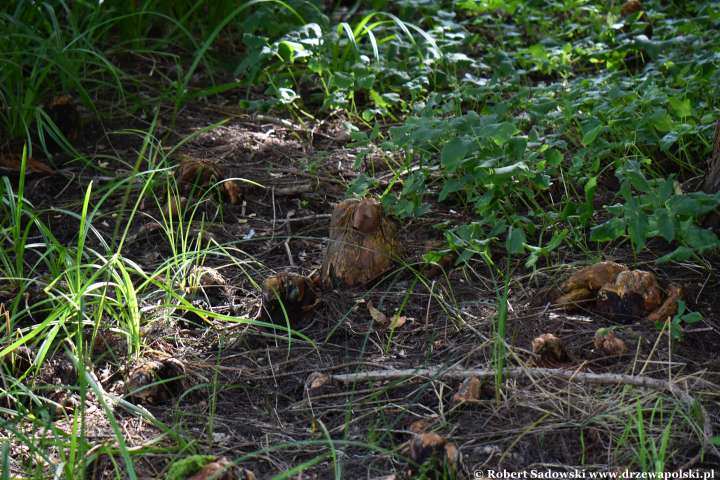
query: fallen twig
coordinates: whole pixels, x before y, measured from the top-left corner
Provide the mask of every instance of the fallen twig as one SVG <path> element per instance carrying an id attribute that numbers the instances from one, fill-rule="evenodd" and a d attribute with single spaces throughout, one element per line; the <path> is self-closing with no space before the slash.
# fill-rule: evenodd
<path id="1" fill-rule="evenodd" d="M 290 267 L 294 268 L 296 266 L 294 261 L 293 258 L 289 243 L 290 241 L 290 237 L 288 237 L 288 238 L 284 243 L 285 250 L 287 255 Z"/>
<path id="2" fill-rule="evenodd" d="M 322 219 L 327 219 L 331 218 L 331 214 L 316 214 L 312 215 L 298 217 L 288 217 L 281 223 L 288 223 L 299 222 L 312 221 Z"/>
<path id="3" fill-rule="evenodd" d="M 311 183 L 299 183 L 280 187 L 275 187 L 275 196 L 291 196 L 300 195 L 304 193 L 309 193 L 314 191 L 315 189 Z"/>
<path id="4" fill-rule="evenodd" d="M 600 374 L 584 372 L 578 372 L 574 370 L 545 368 L 526 368 L 518 367 L 504 369 L 503 376 L 510 378 L 514 378 L 526 376 L 530 377 L 534 374 L 587 383 L 613 385 L 622 384 L 648 388 L 669 392 L 675 394 L 683 401 L 693 401 L 691 397 L 672 383 L 650 377 L 608 373 Z M 391 370 L 375 370 L 346 374 L 335 374 L 331 376 L 334 382 L 345 383 L 356 383 L 364 381 L 400 379 L 414 377 L 426 377 L 450 379 L 463 379 L 471 377 L 486 378 L 494 378 L 497 372 L 493 369 L 461 369 L 453 368 L 434 367 L 430 368 Z"/>

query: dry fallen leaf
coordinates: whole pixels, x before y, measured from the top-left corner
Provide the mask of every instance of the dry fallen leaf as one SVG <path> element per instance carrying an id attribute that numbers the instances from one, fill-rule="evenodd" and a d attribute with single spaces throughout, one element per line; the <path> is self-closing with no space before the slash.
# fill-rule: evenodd
<path id="1" fill-rule="evenodd" d="M 456 445 L 451 442 L 447 442 L 444 448 L 445 452 L 445 460 L 451 472 L 456 472 L 461 458 L 460 452 Z"/>
<path id="2" fill-rule="evenodd" d="M 221 179 L 221 172 L 220 168 L 215 162 L 205 159 L 198 159 L 187 156 L 182 156 L 180 162 L 177 174 L 178 182 L 186 190 L 195 187 L 205 188 Z"/>
<path id="3" fill-rule="evenodd" d="M 606 284 L 614 282 L 620 272 L 629 270 L 627 266 L 609 261 L 604 262 L 600 262 L 584 268 L 576 272 L 572 275 L 562 284 L 561 289 L 564 293 L 568 293 L 579 288 L 594 291 L 599 289 Z"/>
<path id="4" fill-rule="evenodd" d="M 231 204 L 235 205 L 240 203 L 242 198 L 242 193 L 239 185 L 237 181 L 231 180 L 227 180 L 223 182 L 223 188 L 229 199 Z"/>
<path id="5" fill-rule="evenodd" d="M 424 433 L 431 427 L 434 422 L 429 419 L 420 419 L 414 421 L 409 425 L 408 430 L 413 433 L 418 434 Z"/>
<path id="6" fill-rule="evenodd" d="M 319 372 L 312 372 L 308 377 L 305 383 L 305 388 L 309 397 L 313 397 L 318 395 L 322 393 L 328 389 L 332 385 L 332 381 L 331 377 L 327 374 Z"/>
<path id="7" fill-rule="evenodd" d="M 186 480 L 256 480 L 256 477 L 252 471 L 235 466 L 233 462 L 224 457 L 222 457 L 217 460 L 207 464 L 199 471 Z"/>
<path id="8" fill-rule="evenodd" d="M 242 191 L 238 182 L 234 180 L 226 179 L 222 167 L 212 160 L 194 158 L 182 155 L 177 173 L 178 182 L 184 194 L 188 192 L 194 188 L 206 189 L 220 181 L 224 192 L 231 204 L 240 204 L 242 199 Z"/>
<path id="9" fill-rule="evenodd" d="M 443 449 L 447 441 L 445 438 L 438 434 L 433 432 L 428 432 L 415 435 L 410 442 L 410 457 L 416 464 L 421 464 L 428 460 L 441 449 Z"/>
<path id="10" fill-rule="evenodd" d="M 575 309 L 581 302 L 589 300 L 594 300 L 597 295 L 597 291 L 605 285 L 613 283 L 619 274 L 629 269 L 624 265 L 609 261 L 604 261 L 588 266 L 572 274 L 560 287 L 561 295 L 554 301 L 557 305 L 568 310 Z"/>
<path id="11" fill-rule="evenodd" d="M 392 318 L 390 322 L 389 327 L 391 330 L 395 330 L 402 327 L 406 322 L 408 317 L 404 316 L 400 316 L 396 314 Z"/>
<path id="12" fill-rule="evenodd" d="M 481 380 L 477 377 L 473 376 L 468 378 L 463 381 L 457 391 L 453 396 L 453 403 L 459 404 L 462 403 L 474 403 L 480 401 L 481 391 Z"/>
<path id="13" fill-rule="evenodd" d="M 669 298 L 663 303 L 663 295 L 655 275 L 651 272 L 640 270 L 631 270 L 624 265 L 609 261 L 605 261 L 584 268 L 569 277 L 561 286 L 561 295 L 554 301 L 560 306 L 570 310 L 584 301 L 591 302 L 594 309 L 599 313 L 609 318 L 618 320 L 648 318 L 655 319 L 671 311 L 676 301 Z M 672 288 L 668 297 L 674 296 Z"/>
<path id="14" fill-rule="evenodd" d="M 388 320 L 387 316 L 375 307 L 371 302 L 367 302 L 367 308 L 372 318 L 379 326 L 384 327 L 388 326 Z"/>
<path id="15" fill-rule="evenodd" d="M 0 169 L 11 170 L 9 171 L 19 172 L 21 168 L 21 153 L 14 153 L 0 152 Z M 55 171 L 44 163 L 29 156 L 26 160 L 26 171 L 30 173 L 42 173 L 51 175 L 55 174 Z"/>
<path id="16" fill-rule="evenodd" d="M 575 288 L 561 295 L 555 299 L 555 304 L 558 306 L 567 310 L 571 310 L 577 308 L 584 302 L 595 299 L 595 293 L 589 289 L 585 288 Z"/>

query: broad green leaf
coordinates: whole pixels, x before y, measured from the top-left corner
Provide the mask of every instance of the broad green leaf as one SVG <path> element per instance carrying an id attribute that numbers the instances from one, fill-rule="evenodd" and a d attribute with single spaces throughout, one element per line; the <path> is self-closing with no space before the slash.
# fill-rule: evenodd
<path id="1" fill-rule="evenodd" d="M 538 252 L 532 252 L 528 257 L 528 258 L 525 263 L 525 267 L 528 268 L 533 268 L 537 263 L 540 257 Z"/>
<path id="2" fill-rule="evenodd" d="M 548 57 L 548 52 L 542 44 L 536 44 L 528 47 L 528 51 L 535 59 L 540 60 L 546 60 Z"/>
<path id="3" fill-rule="evenodd" d="M 383 110 L 387 109 L 390 105 L 383 96 L 379 94 L 376 90 L 370 89 L 369 93 L 372 101 L 374 105 L 378 108 Z"/>
<path id="4" fill-rule="evenodd" d="M 488 125 L 482 133 L 481 137 L 486 137 L 492 139 L 495 144 L 499 146 L 502 146 L 510 140 L 515 132 L 516 128 L 512 123 L 506 122 Z"/>
<path id="5" fill-rule="evenodd" d="M 508 142 L 508 152 L 511 159 L 515 161 L 518 161 L 522 159 L 526 149 L 528 141 L 526 137 L 517 137 L 511 138 Z"/>
<path id="6" fill-rule="evenodd" d="M 305 47 L 301 44 L 296 42 L 288 41 L 281 41 L 278 45 L 278 53 L 286 62 L 293 63 L 298 55 L 305 51 Z"/>
<path id="7" fill-rule="evenodd" d="M 626 209 L 627 230 L 631 241 L 633 243 L 635 251 L 638 252 L 643 249 L 646 243 L 649 223 L 647 216 L 643 213 L 637 210 L 636 206 L 630 215 L 627 215 L 628 210 Z"/>
<path id="8" fill-rule="evenodd" d="M 655 193 L 657 197 L 660 202 L 664 202 L 670 198 L 674 194 L 675 188 L 675 182 L 673 178 L 667 178 L 659 183 L 657 188 L 655 189 Z"/>
<path id="9" fill-rule="evenodd" d="M 444 255 L 441 252 L 437 251 L 431 251 L 424 253 L 422 257 L 423 261 L 423 262 L 430 263 L 436 263 L 440 261 Z"/>
<path id="10" fill-rule="evenodd" d="M 613 218 L 602 224 L 592 227 L 590 233 L 590 240 L 598 242 L 606 242 L 614 240 L 624 235 L 626 231 L 626 225 L 624 221 L 618 218 Z"/>
<path id="11" fill-rule="evenodd" d="M 692 108 L 691 103 L 689 99 L 682 99 L 675 97 L 669 99 L 669 103 L 670 107 L 677 116 L 681 118 L 687 117 L 692 115 Z"/>
<path id="12" fill-rule="evenodd" d="M 658 109 L 651 115 L 649 119 L 652 125 L 658 132 L 662 133 L 666 133 L 670 131 L 675 127 L 675 123 L 670 115 L 663 109 Z"/>
<path id="13" fill-rule="evenodd" d="M 682 233 L 683 240 L 685 240 L 690 247 L 701 252 L 707 250 L 720 246 L 720 241 L 715 233 L 708 229 L 705 229 L 691 224 L 684 227 Z"/>
<path id="14" fill-rule="evenodd" d="M 355 83 L 355 88 L 362 90 L 369 90 L 372 88 L 376 78 L 375 74 L 361 74 L 356 76 Z"/>
<path id="15" fill-rule="evenodd" d="M 548 166 L 553 167 L 557 167 L 561 165 L 563 161 L 563 156 L 561 152 L 554 148 L 549 150 L 548 150 L 545 156 Z"/>
<path id="16" fill-rule="evenodd" d="M 517 163 L 503 167 L 493 169 L 492 171 L 495 176 L 507 176 L 517 174 L 521 172 L 529 171 L 528 165 L 524 162 L 517 162 Z"/>
<path id="17" fill-rule="evenodd" d="M 441 151 L 441 165 L 450 172 L 454 172 L 464 161 L 470 147 L 470 142 L 461 137 L 462 138 L 456 138 L 451 140 L 444 145 Z"/>
<path id="18" fill-rule="evenodd" d="M 569 231 L 568 229 L 564 229 L 559 232 L 556 232 L 551 239 L 543 248 L 544 252 L 549 252 L 559 247 L 563 240 L 567 237 Z"/>
<path id="19" fill-rule="evenodd" d="M 598 176 L 593 176 L 588 179 L 583 188 L 584 189 L 585 199 L 587 203 L 591 203 L 593 200 L 596 191 Z"/>
<path id="20" fill-rule="evenodd" d="M 335 85 L 339 88 L 344 89 L 351 89 L 354 85 L 354 79 L 352 75 L 344 72 L 339 71 L 334 73 L 333 77 L 333 81 Z"/>
<path id="21" fill-rule="evenodd" d="M 651 192 L 652 188 L 648 181 L 642 173 L 642 172 L 637 169 L 629 169 L 622 173 L 635 189 L 643 193 Z"/>
<path id="22" fill-rule="evenodd" d="M 693 257 L 694 252 L 691 248 L 684 246 L 680 246 L 672 252 L 661 257 L 656 260 L 657 264 L 662 264 L 672 262 L 680 262 L 685 261 Z"/>
<path id="23" fill-rule="evenodd" d="M 510 226 L 508 229 L 508 233 L 506 241 L 506 248 L 509 254 L 513 255 L 520 254 L 524 252 L 524 244 L 526 241 L 526 237 L 523 229 L 518 227 Z"/>
<path id="24" fill-rule="evenodd" d="M 589 122 L 583 126 L 583 134 L 581 142 L 584 146 L 588 146 L 592 144 L 597 138 L 603 129 L 603 125 L 598 120 L 594 119 Z"/>
<path id="25" fill-rule="evenodd" d="M 668 242 L 672 242 L 675 237 L 675 220 L 669 213 L 667 209 L 661 209 L 655 209 L 654 215 L 657 227 L 658 234 Z"/>
<path id="26" fill-rule="evenodd" d="M 438 196 L 438 201 L 444 201 L 451 194 L 461 190 L 465 187 L 466 183 L 466 179 L 450 178 L 444 182 L 443 187 Z"/>
<path id="27" fill-rule="evenodd" d="M 702 314 L 698 312 L 693 312 L 688 314 L 687 314 L 682 317 L 682 321 L 687 324 L 693 324 L 698 322 L 702 320 L 703 318 Z"/>
<path id="28" fill-rule="evenodd" d="M 661 150 L 667 152 L 670 148 L 679 138 L 679 134 L 675 131 L 671 131 L 662 137 L 660 141 L 660 146 Z"/>
<path id="29" fill-rule="evenodd" d="M 697 218 L 714 210 L 720 205 L 720 196 L 708 194 L 701 192 L 693 192 L 688 194 L 672 196 L 667 203 L 668 209 L 677 215 Z"/>

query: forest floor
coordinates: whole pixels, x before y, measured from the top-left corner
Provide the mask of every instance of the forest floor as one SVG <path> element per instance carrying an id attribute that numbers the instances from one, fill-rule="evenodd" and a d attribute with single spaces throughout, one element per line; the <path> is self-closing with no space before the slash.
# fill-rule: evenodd
<path id="1" fill-rule="evenodd" d="M 283 324 L 275 334 L 264 327 L 201 316 L 173 308 L 149 293 L 143 303 L 142 354 L 128 365 L 126 347 L 111 331 L 100 329 L 94 369 L 107 391 L 123 394 L 122 381 L 132 369 L 152 359 L 174 357 L 185 365 L 182 394 L 146 404 L 146 418 L 119 409 L 115 412 L 140 478 L 160 478 L 178 452 L 191 451 L 237 459 L 260 479 L 307 464 L 298 478 L 328 478 L 335 462 L 342 461 L 342 478 L 379 478 L 408 467 L 401 458 L 413 424 L 420 420 L 459 446 L 464 471 L 601 468 L 623 469 L 627 446 L 640 441 L 635 423 L 639 402 L 658 406 L 658 416 L 649 420 L 648 429 L 672 429 L 672 465 L 717 468 L 717 457 L 697 458 L 703 446 L 702 425 L 679 400 L 660 390 L 599 386 L 551 378 L 532 372 L 538 360 L 531 347 L 532 338 L 550 332 L 564 341 L 569 357 L 553 367 L 579 372 L 643 375 L 668 380 L 706 405 L 710 425 L 718 427 L 717 386 L 720 382 L 718 304 L 714 299 L 720 287 L 714 267 L 702 268 L 690 264 L 661 268 L 621 247 L 588 257 L 579 252 L 563 251 L 553 265 L 531 271 L 519 268 L 512 272 L 507 303 L 507 367 L 527 367 L 527 374 L 505 380 L 497 393 L 492 379 L 484 380 L 479 399 L 461 405 L 452 400 L 462 380 L 425 377 L 331 386 L 310 397 L 307 379 L 315 372 L 331 374 L 428 367 L 492 369 L 496 314 L 503 285 L 485 265 L 451 267 L 430 279 L 417 273 L 424 254 L 440 237 L 432 225 L 455 213 L 436 203 L 428 220 L 402 223 L 399 235 L 409 252 L 397 269 L 368 287 L 324 290 L 318 308 L 302 323 L 291 326 L 306 337 L 287 339 Z M 281 123 L 197 105 L 182 112 L 182 125 L 176 125 L 178 139 L 194 134 L 221 120 L 224 124 L 195 136 L 177 154 L 217 162 L 228 177 L 253 181 L 242 188 L 242 200 L 234 205 L 218 194 L 203 200 L 189 222 L 176 226 L 178 236 L 186 236 L 188 247 L 199 237 L 212 244 L 201 264 L 219 272 L 227 286 L 206 286 L 186 296 L 195 307 L 226 316 L 257 319 L 262 307 L 260 285 L 267 276 L 284 270 L 310 276 L 320 268 L 327 243 L 329 216 L 358 172 L 353 166 L 356 150 L 349 145 L 339 117 L 315 128 L 291 129 Z M 687 304 L 705 317 L 676 342 L 648 321 L 617 322 L 590 311 L 569 313 L 553 304 L 551 294 L 572 272 L 599 259 L 623 262 L 653 271 L 662 284 L 683 284 Z M 168 258 L 178 256 L 178 243 L 169 242 L 160 210 L 165 207 L 162 195 L 157 202 L 142 202 L 122 251 L 145 272 L 155 271 Z M 89 180 L 100 186 L 109 179 L 69 166 L 51 175 L 29 174 L 25 193 L 34 206 L 77 209 Z M 90 397 L 85 429 L 96 448 L 114 444 L 114 432 L 97 399 Z M 609 358 L 592 345 L 596 329 L 612 326 L 629 347 L 627 353 Z M 139 150 L 140 142 L 109 135 L 89 138 L 84 148 L 97 154 Z M 368 303 L 389 316 L 400 313 L 407 321 L 395 330 L 373 320 Z M 111 456 L 101 454 L 93 464 L 91 478 L 114 478 Z M 61 242 L 75 239 L 78 226 L 63 220 L 52 228 Z M 383 178 L 381 149 L 366 159 L 365 170 Z M 111 237 L 115 225 L 105 221 L 95 225 L 101 236 Z M 54 426 L 71 432 L 72 418 L 60 415 Z M 329 438 L 342 440 L 330 448 Z"/>
<path id="2" fill-rule="evenodd" d="M 404 192 L 413 173 L 428 166 L 427 178 L 468 176 L 404 156 L 414 149 L 390 148 L 382 141 L 359 142 L 348 125 L 359 120 L 345 111 L 320 109 L 312 115 L 254 114 L 237 106 L 248 100 L 227 92 L 177 107 L 160 102 L 156 117 L 123 115 L 101 122 L 85 107 L 73 146 L 80 156 L 61 153 L 46 164 L 53 168 L 21 175 L 4 165 L 1 213 L 10 219 L 14 202 L 27 203 L 27 221 L 0 222 L 0 316 L 8 324 L 0 347 L 1 389 L 14 395 L 0 396 L 0 479 L 65 477 L 70 464 L 89 479 L 129 478 L 182 480 L 179 469 L 224 458 L 247 470 L 222 479 L 406 479 L 485 478 L 490 470 L 560 472 L 570 476 L 589 471 L 720 471 L 720 284 L 718 255 L 713 251 L 662 264 L 655 261 L 681 244 L 680 230 L 700 219 L 678 216 L 676 243 L 649 234 L 640 247 L 627 231 L 602 243 L 589 239 L 590 224 L 573 224 L 581 214 L 551 217 L 558 205 L 587 202 L 597 224 L 612 217 L 604 207 L 622 193 L 620 176 L 593 158 L 595 136 L 572 123 L 562 134 L 578 148 L 560 161 L 583 163 L 572 156 L 581 149 L 596 163 L 591 196 L 586 184 L 571 185 L 571 165 L 545 189 L 552 205 L 537 196 L 552 222 L 530 216 L 536 191 L 528 187 L 514 218 L 491 236 L 470 258 L 431 263 L 425 253 L 447 253 L 448 227 L 472 223 L 484 215 L 463 199 L 439 200 L 440 181 L 427 187 L 423 215 L 392 216 L 403 248 L 392 269 L 364 286 L 317 289 L 319 302 L 306 317 L 271 323 L 263 314 L 263 281 L 283 271 L 316 278 L 328 248 L 332 211 L 364 178 L 373 186 L 360 193 L 376 197 Z M 586 303 L 571 309 L 556 302 L 566 280 L 581 269 L 605 260 L 654 273 L 663 293 L 681 285 L 685 310 L 660 322 L 606 315 Z M 520 250 L 543 244 L 567 226 L 572 240 L 547 249 L 533 265 L 511 252 L 514 221 L 528 226 Z M 433 466 L 424 461 L 413 441 L 430 431 L 443 438 Z M 185 181 L 182 166 L 197 161 L 213 165 L 212 181 Z M 29 280 L 23 288 L 15 287 L 7 259 L 22 250 Z M 625 350 L 608 354 L 594 342 L 600 329 L 609 329 L 627 345 Z M 696 151 L 684 145 L 679 153 L 639 146 L 657 154 L 658 171 Z M 548 356 L 532 344 L 547 333 L 563 341 L 563 353 Z M 532 86 L 565 85 L 559 74 L 527 70 Z M 553 142 L 554 133 L 534 138 L 528 126 L 520 154 L 541 163 L 527 145 Z M 675 185 L 678 198 L 699 180 L 692 164 Z M 480 386 L 460 402 L 456 394 L 466 387 L 467 369 L 477 369 Z M 124 66 L 140 75 L 164 67 L 138 58 Z M 388 114 L 378 129 L 381 137 L 408 120 Z M 70 258 L 59 272 L 45 267 L 48 257 Z M 28 226 L 22 249 L 12 239 L 21 226 Z M 479 180 L 465 187 L 469 198 L 487 185 Z M 29 347 L 27 371 L 15 367 L 23 361 L 20 347 Z M 201 70 L 190 86 L 211 82 Z M 445 458 L 451 443 L 459 452 L 459 460 Z M 495 204 L 505 209 L 501 179 Z M 528 106 L 517 125 L 531 124 Z M 363 371 L 387 378 L 362 378 Z M 492 22 L 511 22 L 505 14 Z"/>

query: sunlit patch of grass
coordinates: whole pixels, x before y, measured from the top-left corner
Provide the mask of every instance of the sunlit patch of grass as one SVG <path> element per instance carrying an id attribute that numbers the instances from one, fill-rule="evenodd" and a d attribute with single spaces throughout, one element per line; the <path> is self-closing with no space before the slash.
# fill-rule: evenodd
<path id="1" fill-rule="evenodd" d="M 127 445 L 117 418 L 117 408 L 139 416 L 168 435 L 172 430 L 156 420 L 144 409 L 106 392 L 94 369 L 95 340 L 109 330 L 120 333 L 128 355 L 123 359 L 108 357 L 110 362 L 130 362 L 141 354 L 145 347 L 143 329 L 155 311 L 190 312 L 206 320 L 275 330 L 275 326 L 246 317 L 238 317 L 204 310 L 193 305 L 186 297 L 188 274 L 194 266 L 201 265 L 210 257 L 224 258 L 230 265 L 242 267 L 254 278 L 253 263 L 258 263 L 238 249 L 206 242 L 202 222 L 193 222 L 193 214 L 180 205 L 175 216 L 161 216 L 151 221 L 160 223 L 170 255 L 150 271 L 123 254 L 123 247 L 140 214 L 140 205 L 145 197 L 158 194 L 156 176 L 166 176 L 166 193 L 178 192 L 173 177 L 168 177 L 164 167 L 166 159 L 150 128 L 145 134 L 134 173 L 97 193 L 92 182 L 86 186 L 80 212 L 54 209 L 78 226 L 74 241 L 68 245 L 58 241 L 25 196 L 25 173 L 27 154 L 23 154 L 18 185 L 14 188 L 7 177 L 2 178 L 0 209 L 7 213 L 0 221 L 0 286 L 12 290 L 12 300 L 4 307 L 0 356 L 3 366 L 1 392 L 2 423 L 6 431 L 27 433 L 1 439 L 9 462 L 8 449 L 39 449 L 46 460 L 30 469 L 13 464 L 13 471 L 20 469 L 40 479 L 52 471 L 62 472 L 63 478 L 83 478 L 93 457 L 86 455 L 92 449 L 100 455 L 84 434 L 91 405 L 100 409 L 117 442 L 113 455 L 122 459 L 121 471 L 130 478 L 136 478 L 132 456 L 138 453 Z M 71 362 L 77 374 L 77 384 L 35 388 L 35 378 L 50 361 Z M 107 214 L 106 202 L 119 196 L 121 205 L 130 206 L 118 210 L 115 240 L 96 228 L 95 224 Z M 64 408 L 55 401 L 44 397 L 54 388 L 78 399 L 67 419 L 66 427 L 56 426 L 54 416 Z M 30 369 L 19 371 L 7 370 L 24 347 L 30 347 Z M 43 428 L 54 433 L 48 442 L 36 439 Z M 158 165 L 155 169 L 140 172 L 139 165 Z M 158 297 L 163 300 L 156 307 L 148 308 Z M 275 336 L 295 332 L 282 328 Z M 310 341 L 307 337 L 297 333 L 298 341 Z M 191 207 L 194 213 L 205 197 Z"/>

